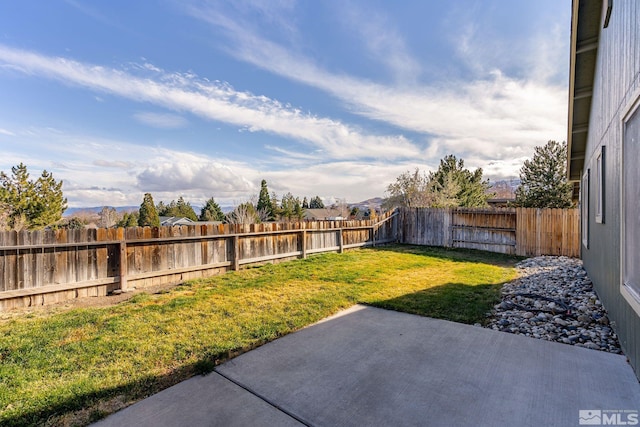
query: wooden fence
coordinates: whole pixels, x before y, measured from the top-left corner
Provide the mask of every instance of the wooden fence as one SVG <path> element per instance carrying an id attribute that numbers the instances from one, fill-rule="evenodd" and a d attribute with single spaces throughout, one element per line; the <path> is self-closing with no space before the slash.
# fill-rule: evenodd
<path id="1" fill-rule="evenodd" d="M 486 209 L 428 209 L 424 208 L 410 209 L 400 209 L 400 232 L 399 241 L 403 243 L 436 246 L 478 249 L 487 251 L 524 256 L 557 255 L 576 257 L 580 255 L 579 214 L 577 209 L 528 209 L 524 208 Z"/>
<path id="2" fill-rule="evenodd" d="M 189 279 L 209 276 L 247 265 L 285 259 L 304 258 L 309 254 L 333 251 L 341 252 L 345 249 L 396 241 L 398 213 L 389 213 L 377 221 L 328 221 L 247 225 L 211 225 L 150 228 L 146 227 L 22 232 L 0 232 L 0 310 L 11 308 L 46 304 L 84 296 L 100 296 L 115 291 L 125 291 L 134 288 L 180 282 Z"/>
<path id="3" fill-rule="evenodd" d="M 111 292 L 184 281 L 190 279 L 209 276 L 247 265 L 286 259 L 303 258 L 312 253 L 335 251 L 341 252 L 345 249 L 397 241 L 410 244 L 476 249 L 525 256 L 551 255 L 580 256 L 579 215 L 577 209 L 512 209 L 403 209 L 383 216 L 380 221 L 328 221 L 247 225 L 213 225 L 142 228 L 39 231 L 31 232 L 0 232 L 0 310 L 15 307 L 41 305 L 84 296 L 100 296 Z"/>

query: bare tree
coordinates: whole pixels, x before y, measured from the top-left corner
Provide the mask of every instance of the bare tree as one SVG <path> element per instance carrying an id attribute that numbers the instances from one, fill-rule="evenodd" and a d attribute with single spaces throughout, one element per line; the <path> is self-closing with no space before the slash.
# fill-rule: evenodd
<path id="1" fill-rule="evenodd" d="M 344 199 L 337 199 L 336 202 L 336 207 L 339 212 L 339 215 L 343 218 L 348 218 L 350 212 L 346 199 L 342 198 Z"/>
<path id="2" fill-rule="evenodd" d="M 254 224 L 269 220 L 269 213 L 264 209 L 256 210 L 255 206 L 250 202 L 246 202 L 239 205 L 231 212 L 226 217 L 226 221 L 231 224 Z"/>
<path id="3" fill-rule="evenodd" d="M 422 173 L 417 167 L 413 173 L 408 171 L 402 174 L 396 178 L 396 182 L 389 185 L 387 189 L 389 196 L 384 203 L 385 209 L 391 209 L 399 206 L 410 207 L 430 207 L 433 201 L 433 195 L 429 188 L 430 179 L 426 174 Z"/>
<path id="4" fill-rule="evenodd" d="M 101 210 L 99 214 L 98 227 L 105 228 L 109 228 L 115 225 L 119 218 L 116 209 L 112 207 L 104 206 Z"/>

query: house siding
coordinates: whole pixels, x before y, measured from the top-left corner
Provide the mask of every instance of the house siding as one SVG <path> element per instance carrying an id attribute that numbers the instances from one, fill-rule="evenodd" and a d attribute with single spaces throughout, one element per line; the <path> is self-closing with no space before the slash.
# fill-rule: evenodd
<path id="1" fill-rule="evenodd" d="M 620 281 L 621 250 L 620 245 L 621 225 L 622 121 L 629 105 L 639 96 L 640 84 L 640 3 L 635 0 L 615 0 L 608 28 L 601 29 L 599 43 L 587 144 L 583 172 L 590 168 L 592 177 L 602 145 L 606 146 L 605 164 L 605 190 L 604 223 L 597 223 L 595 219 L 597 191 L 597 184 L 592 181 L 589 197 L 589 248 L 582 246 L 582 257 L 585 268 L 593 282 L 599 297 L 608 311 L 625 353 L 640 379 L 640 318 L 620 292 Z"/>

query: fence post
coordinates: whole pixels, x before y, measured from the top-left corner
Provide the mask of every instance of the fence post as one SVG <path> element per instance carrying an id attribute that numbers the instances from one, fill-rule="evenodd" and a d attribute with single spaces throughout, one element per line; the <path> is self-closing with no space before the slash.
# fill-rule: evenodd
<path id="1" fill-rule="evenodd" d="M 376 227 L 374 223 L 371 228 L 371 235 L 372 243 L 372 247 L 375 247 L 375 229 Z"/>
<path id="2" fill-rule="evenodd" d="M 240 258 L 239 241 L 239 237 L 237 234 L 233 236 L 233 247 L 234 251 L 233 262 L 233 270 L 238 271 L 240 267 Z"/>
<path id="3" fill-rule="evenodd" d="M 307 258 L 306 239 L 307 234 L 306 229 L 303 229 L 301 232 L 301 246 L 302 258 L 305 259 Z"/>
<path id="4" fill-rule="evenodd" d="M 339 253 L 343 253 L 344 252 L 343 237 L 343 230 L 341 227 L 338 231 L 338 237 L 339 249 Z"/>
<path id="5" fill-rule="evenodd" d="M 126 250 L 127 246 L 126 241 L 124 237 L 120 240 L 119 249 L 119 265 L 120 287 L 120 291 L 125 292 L 127 291 L 127 261 Z"/>

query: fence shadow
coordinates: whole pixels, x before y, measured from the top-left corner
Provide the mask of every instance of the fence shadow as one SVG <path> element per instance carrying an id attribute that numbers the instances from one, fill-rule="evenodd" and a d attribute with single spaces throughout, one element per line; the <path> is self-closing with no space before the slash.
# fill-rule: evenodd
<path id="1" fill-rule="evenodd" d="M 500 291 L 504 283 L 492 284 L 471 285 L 460 283 L 447 283 L 447 284 L 431 287 L 412 293 L 389 299 L 370 302 L 369 305 L 386 309 L 467 324 L 485 323 L 487 314 L 495 304 L 500 302 Z"/>

